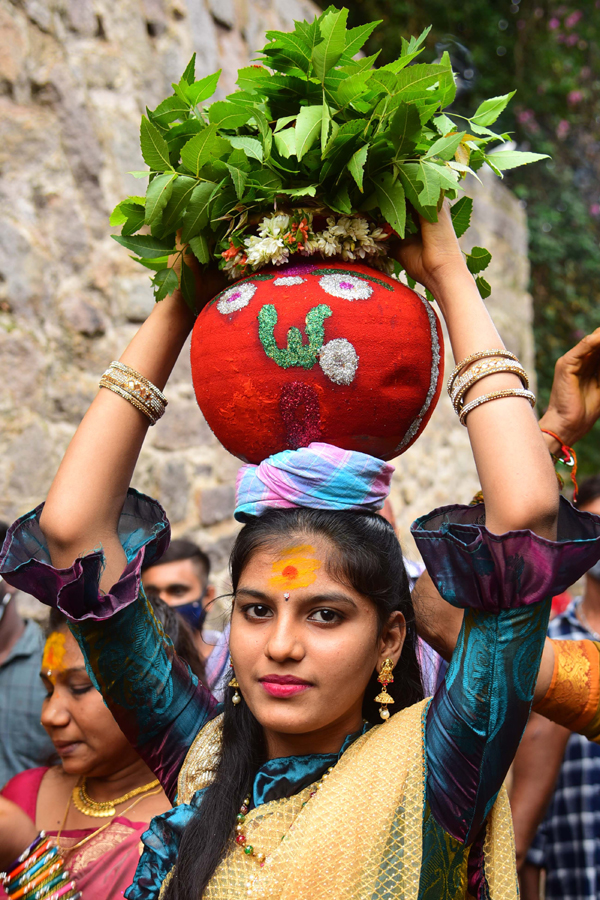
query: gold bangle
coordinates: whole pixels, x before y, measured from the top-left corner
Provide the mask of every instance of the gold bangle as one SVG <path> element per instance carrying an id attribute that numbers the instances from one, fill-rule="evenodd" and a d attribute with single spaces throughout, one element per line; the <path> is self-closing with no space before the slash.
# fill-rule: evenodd
<path id="1" fill-rule="evenodd" d="M 527 374 L 521 364 L 512 365 L 499 360 L 497 365 L 491 364 L 473 367 L 467 371 L 466 375 L 462 376 L 456 384 L 455 391 L 451 396 L 451 400 L 455 410 L 458 414 L 462 407 L 464 398 L 470 389 L 478 382 L 489 375 L 500 374 L 516 374 L 520 379 L 522 384 L 525 389 L 529 389 L 529 380 Z"/>
<path id="2" fill-rule="evenodd" d="M 459 418 L 462 425 L 466 427 L 466 418 L 470 412 L 479 406 L 490 401 L 507 397 L 521 397 L 529 400 L 532 407 L 535 406 L 536 398 L 532 391 L 521 389 L 507 389 L 480 396 L 475 399 L 462 408 L 459 414 Z"/>
<path id="3" fill-rule="evenodd" d="M 481 359 L 496 357 L 502 357 L 511 359 L 516 362 L 519 362 L 517 356 L 503 347 L 502 349 L 495 349 L 479 351 L 472 354 L 456 365 L 448 380 L 447 385 L 448 392 L 451 393 L 453 389 L 453 383 L 460 373 L 469 365 Z"/>
<path id="4" fill-rule="evenodd" d="M 164 414 L 168 401 L 162 392 L 146 378 L 130 367 L 117 361 L 113 361 L 100 379 L 100 386 L 108 389 L 120 396 L 144 414 L 149 420 L 151 425 L 155 424 Z"/>

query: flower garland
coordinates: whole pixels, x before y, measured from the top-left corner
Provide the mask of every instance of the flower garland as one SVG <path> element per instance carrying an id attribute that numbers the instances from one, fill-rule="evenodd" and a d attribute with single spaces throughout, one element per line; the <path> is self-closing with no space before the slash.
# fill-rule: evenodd
<path id="1" fill-rule="evenodd" d="M 393 230 L 388 226 L 379 226 L 360 216 L 338 216 L 331 214 L 323 217 L 327 226 L 318 231 L 314 229 L 314 216 L 312 210 L 298 209 L 291 213 L 280 213 L 263 217 L 257 226 L 257 234 L 243 236 L 239 233 L 229 239 L 229 247 L 220 254 L 223 261 L 220 266 L 232 280 L 248 275 L 267 265 L 284 265 L 294 253 L 306 257 L 318 255 L 324 258 L 336 256 L 344 260 L 368 259 L 369 263 L 389 274 L 393 273 L 393 261 L 387 258 L 388 247 L 386 242 Z"/>

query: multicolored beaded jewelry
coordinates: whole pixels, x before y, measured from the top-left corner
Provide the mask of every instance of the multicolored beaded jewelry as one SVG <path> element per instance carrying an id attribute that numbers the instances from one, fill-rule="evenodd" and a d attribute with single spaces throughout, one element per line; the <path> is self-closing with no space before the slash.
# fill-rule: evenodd
<path id="1" fill-rule="evenodd" d="M 72 880 L 68 871 L 65 867 L 58 848 L 42 831 L 30 845 L 6 871 L 0 874 L 0 880 L 8 897 L 12 900 L 71 900 L 79 900 L 83 896 L 77 889 L 76 882 Z"/>
<path id="2" fill-rule="evenodd" d="M 235 827 L 236 836 L 235 841 L 236 843 L 248 857 L 252 857 L 260 867 L 264 866 L 267 860 L 266 854 L 256 850 L 252 844 L 248 844 L 244 825 L 251 801 L 251 797 L 247 795 L 237 815 L 237 823 Z M 302 809 L 308 802 L 321 788 L 329 776 L 330 772 L 334 769 L 331 765 L 315 785 L 308 798 L 302 805 Z"/>

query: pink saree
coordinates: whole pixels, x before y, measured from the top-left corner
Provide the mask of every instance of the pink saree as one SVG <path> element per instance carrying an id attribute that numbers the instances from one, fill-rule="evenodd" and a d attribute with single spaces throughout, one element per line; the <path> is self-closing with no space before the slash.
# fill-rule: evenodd
<path id="1" fill-rule="evenodd" d="M 67 865 L 83 894 L 83 900 L 122 900 L 124 890 L 131 884 L 141 850 L 140 836 L 149 827 L 143 822 L 133 822 L 121 816 L 115 816 L 108 828 L 67 857 Z M 16 803 L 35 821 L 37 798 L 41 782 L 47 768 L 43 767 L 25 771 L 11 779 L 1 791 L 2 795 Z M 75 844 L 94 832 L 96 828 L 82 830 L 68 830 L 61 833 L 61 845 L 67 847 Z M 0 885 L 0 900 L 5 900 L 6 895 Z M 57 832 L 48 832 L 49 835 L 55 836 Z"/>

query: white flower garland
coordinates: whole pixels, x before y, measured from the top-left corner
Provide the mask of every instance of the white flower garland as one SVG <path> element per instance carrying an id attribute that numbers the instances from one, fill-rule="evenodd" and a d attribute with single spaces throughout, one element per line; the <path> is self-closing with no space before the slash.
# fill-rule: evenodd
<path id="1" fill-rule="evenodd" d="M 258 225 L 257 234 L 243 237 L 241 246 L 236 246 L 231 239 L 229 249 L 222 253 L 224 262 L 221 266 L 231 280 L 250 274 L 267 265 L 282 265 L 289 262 L 291 255 L 331 257 L 336 256 L 346 261 L 364 260 L 389 274 L 393 274 L 393 261 L 387 258 L 389 232 L 360 216 L 353 217 L 329 215 L 326 220 L 327 226 L 323 231 L 313 232 L 313 212 L 309 210 L 297 210 L 291 215 L 281 213 L 264 217 Z"/>

